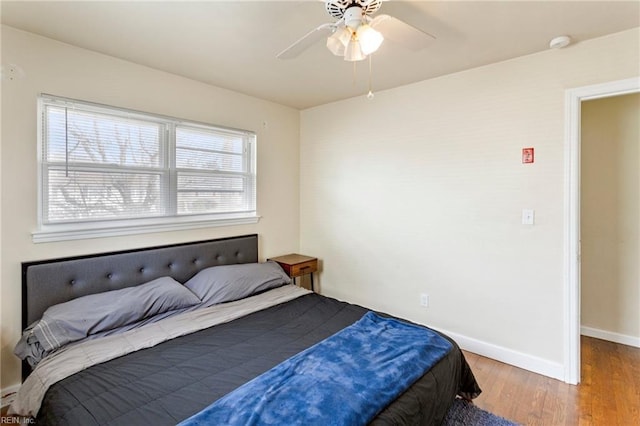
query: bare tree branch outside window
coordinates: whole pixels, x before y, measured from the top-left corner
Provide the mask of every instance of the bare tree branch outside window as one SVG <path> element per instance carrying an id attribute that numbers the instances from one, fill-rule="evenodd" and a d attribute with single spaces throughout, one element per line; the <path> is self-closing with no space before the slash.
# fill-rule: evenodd
<path id="1" fill-rule="evenodd" d="M 248 132 L 224 129 L 117 109 L 74 102 L 60 102 L 55 98 L 43 99 L 42 170 L 42 222 L 51 224 L 96 221 L 206 215 L 255 214 L 255 201 L 254 136 Z"/>

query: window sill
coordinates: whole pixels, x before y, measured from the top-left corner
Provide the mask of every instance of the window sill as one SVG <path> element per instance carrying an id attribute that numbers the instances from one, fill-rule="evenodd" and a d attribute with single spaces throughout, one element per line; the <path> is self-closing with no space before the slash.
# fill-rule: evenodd
<path id="1" fill-rule="evenodd" d="M 250 215 L 209 218 L 202 217 L 149 219 L 139 221 L 113 222 L 106 221 L 97 223 L 83 224 L 59 224 L 42 226 L 41 229 L 32 233 L 32 242 L 37 243 L 43 243 L 61 241 L 122 236 L 149 233 L 196 229 L 203 228 L 249 224 L 254 224 L 259 221 L 260 216 L 254 214 Z"/>

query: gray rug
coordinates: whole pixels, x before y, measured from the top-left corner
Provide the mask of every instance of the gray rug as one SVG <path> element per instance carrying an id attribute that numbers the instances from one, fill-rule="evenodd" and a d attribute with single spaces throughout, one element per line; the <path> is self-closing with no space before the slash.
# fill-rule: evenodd
<path id="1" fill-rule="evenodd" d="M 473 404 L 461 399 L 456 399 L 447 414 L 441 426 L 518 426 L 518 424 L 510 421 L 479 408 Z"/>

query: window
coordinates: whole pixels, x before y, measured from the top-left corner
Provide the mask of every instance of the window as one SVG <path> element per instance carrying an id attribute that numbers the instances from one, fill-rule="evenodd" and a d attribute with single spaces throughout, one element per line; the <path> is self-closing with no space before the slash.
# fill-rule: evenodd
<path id="1" fill-rule="evenodd" d="M 257 222 L 256 209 L 255 133 L 224 128 L 50 96 L 44 95 L 39 98 L 39 230 L 34 233 L 34 242 L 81 238 L 100 235 L 120 235 L 171 229 L 179 229 L 235 223 Z"/>

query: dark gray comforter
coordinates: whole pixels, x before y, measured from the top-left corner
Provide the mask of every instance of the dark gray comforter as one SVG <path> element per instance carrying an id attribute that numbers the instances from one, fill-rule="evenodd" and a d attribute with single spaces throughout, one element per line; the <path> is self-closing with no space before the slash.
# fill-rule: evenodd
<path id="1" fill-rule="evenodd" d="M 196 413 L 229 392 L 295 354 L 322 340 L 356 321 L 365 313 L 366 309 L 314 294 L 309 295 L 254 313 L 242 318 L 169 341 L 92 367 L 67 378 L 51 387 L 46 394 L 37 421 L 40 425 L 172 425 Z M 383 410 L 374 420 L 373 424 L 412 424 L 439 425 L 457 393 L 470 397 L 479 394 L 480 390 L 461 352 L 454 342 L 454 349 L 394 402 Z"/>

